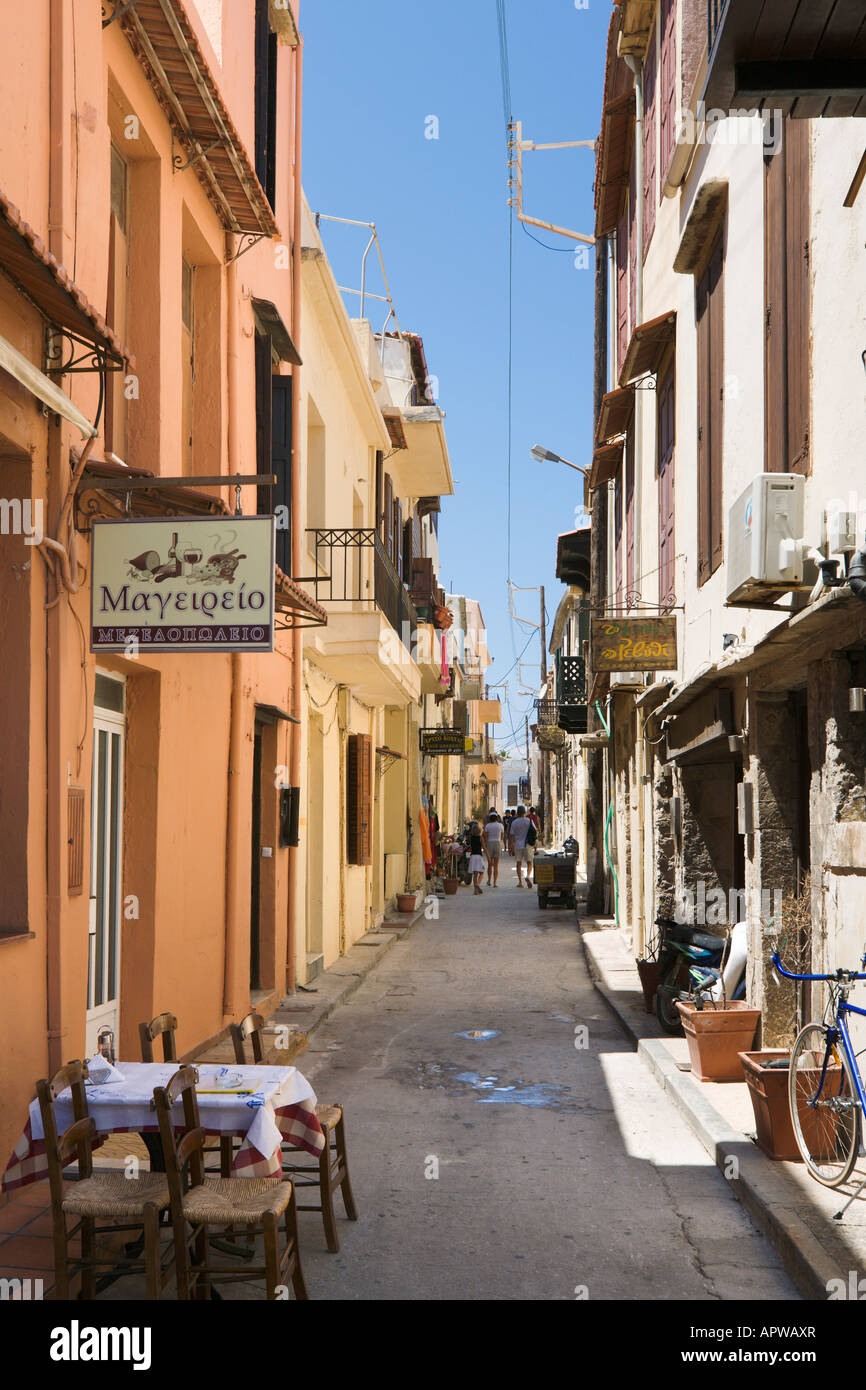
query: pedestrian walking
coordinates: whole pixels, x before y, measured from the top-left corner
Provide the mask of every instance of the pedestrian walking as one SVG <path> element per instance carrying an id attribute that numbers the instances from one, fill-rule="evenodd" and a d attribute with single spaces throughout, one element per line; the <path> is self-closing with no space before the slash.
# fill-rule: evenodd
<path id="1" fill-rule="evenodd" d="M 481 881 L 485 868 L 482 833 L 477 821 L 473 820 L 470 825 L 469 832 L 470 852 L 469 867 L 474 887 L 474 892 L 477 896 L 482 894 Z"/>
<path id="2" fill-rule="evenodd" d="M 517 813 L 510 827 L 510 848 L 516 859 L 517 887 L 523 886 L 523 879 L 522 875 L 523 865 L 527 864 L 527 887 L 531 887 L 531 868 L 534 849 L 527 846 L 527 837 L 531 829 L 535 833 L 531 820 L 526 815 L 524 806 L 520 805 L 517 809 Z"/>
<path id="3" fill-rule="evenodd" d="M 503 824 L 496 810 L 491 810 L 487 818 L 482 834 L 482 839 L 487 860 L 487 878 L 488 886 L 498 886 L 498 878 L 504 833 Z"/>

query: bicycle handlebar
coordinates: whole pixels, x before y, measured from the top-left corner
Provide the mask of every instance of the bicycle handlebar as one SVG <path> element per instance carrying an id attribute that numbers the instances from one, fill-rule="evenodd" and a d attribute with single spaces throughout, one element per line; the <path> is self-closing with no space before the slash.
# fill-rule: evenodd
<path id="1" fill-rule="evenodd" d="M 781 964 L 779 953 L 775 952 L 771 958 L 772 964 L 779 974 L 786 978 L 797 981 L 809 981 L 840 982 L 845 979 L 855 981 L 866 979 L 866 973 L 845 971 L 840 969 L 831 974 L 799 974 L 787 971 Z"/>

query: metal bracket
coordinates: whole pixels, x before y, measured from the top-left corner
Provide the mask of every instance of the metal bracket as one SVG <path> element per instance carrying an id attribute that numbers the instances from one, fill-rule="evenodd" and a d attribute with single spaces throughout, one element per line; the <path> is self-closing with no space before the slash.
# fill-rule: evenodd
<path id="1" fill-rule="evenodd" d="M 91 372 L 122 371 L 125 364 L 118 359 L 109 356 L 103 351 L 68 329 L 49 324 L 46 328 L 45 353 L 45 372 L 58 374 Z"/>
<path id="2" fill-rule="evenodd" d="M 644 390 L 655 391 L 657 388 L 657 379 L 655 373 L 651 373 L 641 378 L 630 384 L 632 390 Z"/>
<path id="3" fill-rule="evenodd" d="M 109 17 L 102 20 L 102 28 L 105 29 L 117 20 L 123 17 L 128 11 L 132 9 L 138 0 L 115 0 L 113 11 Z M 103 9 L 106 9 L 106 3 L 103 3 Z"/>
<path id="4" fill-rule="evenodd" d="M 259 242 L 267 237 L 265 233 L 256 233 L 245 232 L 237 234 L 239 239 L 238 245 L 234 252 L 226 257 L 225 264 L 230 264 L 238 259 Z"/>
<path id="5" fill-rule="evenodd" d="M 205 148 L 199 147 L 197 152 L 185 161 L 182 154 L 174 154 L 172 157 L 172 163 L 174 172 L 182 172 L 191 167 L 223 143 L 218 138 Z"/>
<path id="6" fill-rule="evenodd" d="M 392 766 L 399 761 L 404 761 L 406 756 L 385 746 L 376 749 L 377 769 L 378 775 L 383 775 Z"/>

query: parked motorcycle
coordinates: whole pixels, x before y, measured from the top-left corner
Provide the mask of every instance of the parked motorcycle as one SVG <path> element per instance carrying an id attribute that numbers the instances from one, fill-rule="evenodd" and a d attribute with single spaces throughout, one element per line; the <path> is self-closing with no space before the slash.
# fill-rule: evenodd
<path id="1" fill-rule="evenodd" d="M 683 995 L 690 998 L 691 968 L 697 967 L 720 972 L 728 939 L 667 918 L 657 918 L 655 923 L 659 930 L 658 960 L 659 964 L 659 982 L 655 998 L 656 1014 L 661 1028 L 671 1036 L 682 1033 L 681 1019 L 675 1003 Z"/>

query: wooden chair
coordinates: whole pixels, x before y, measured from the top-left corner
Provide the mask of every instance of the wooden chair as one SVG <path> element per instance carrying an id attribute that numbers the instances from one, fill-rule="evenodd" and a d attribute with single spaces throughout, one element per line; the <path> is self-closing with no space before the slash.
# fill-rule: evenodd
<path id="1" fill-rule="evenodd" d="M 162 1039 L 163 1061 L 177 1061 L 175 1034 L 178 1027 L 178 1020 L 172 1013 L 164 1012 L 153 1019 L 149 1024 L 143 1022 L 139 1024 L 139 1032 L 142 1062 L 149 1063 L 154 1062 L 153 1049 L 153 1042 L 160 1035 Z"/>
<path id="2" fill-rule="evenodd" d="M 124 1171 L 105 1171 L 93 1176 L 92 1151 L 95 1123 L 88 1115 L 85 1087 L 87 1066 L 78 1059 L 61 1068 L 52 1079 L 38 1080 L 36 1088 L 45 1138 L 52 1207 L 56 1299 L 70 1299 L 70 1279 L 81 1273 L 81 1298 L 90 1299 L 107 1284 L 126 1274 L 146 1272 L 147 1299 L 158 1299 L 171 1271 L 171 1258 L 162 1261 L 159 1236 L 160 1213 L 169 1206 L 169 1189 L 165 1174 L 145 1173 L 128 1178 Z M 143 1235 L 144 1258 L 96 1253 L 96 1237 L 134 1230 Z M 58 1137 L 53 1101 L 66 1089 L 71 1087 L 74 1122 Z M 63 1177 L 63 1164 L 77 1150 L 79 1181 L 66 1181 Z M 70 1241 L 80 1236 L 80 1256 L 70 1249 Z M 111 1274 L 96 1281 L 96 1269 L 111 1270 Z M 67 1217 L 79 1218 L 71 1228 L 67 1227 Z M 97 1226 L 98 1219 L 112 1224 Z"/>
<path id="3" fill-rule="evenodd" d="M 297 1188 L 319 1187 L 320 1201 L 317 1205 L 298 1206 L 298 1211 L 321 1211 L 328 1250 L 332 1253 L 338 1252 L 340 1247 L 334 1204 L 334 1192 L 340 1187 L 348 1219 L 355 1221 L 358 1216 L 349 1174 L 343 1110 L 341 1105 L 317 1104 L 316 1116 L 325 1135 L 325 1147 L 315 1165 L 283 1160 L 282 1169 L 284 1176 L 290 1177 Z M 229 1025 L 237 1064 L 246 1065 L 245 1044 L 250 1041 L 254 1064 L 264 1061 L 262 1038 L 264 1018 L 256 1013 L 250 1013 L 238 1024 Z M 282 1147 L 283 1155 L 306 1152 L 284 1143 Z"/>
<path id="4" fill-rule="evenodd" d="M 291 1282 L 297 1299 L 308 1299 L 299 1253 L 295 1196 L 292 1183 L 268 1178 L 206 1178 L 203 1163 L 205 1132 L 200 1125 L 196 1095 L 197 1071 L 189 1066 L 180 1068 L 166 1086 L 154 1089 L 154 1101 L 159 1121 L 173 1227 L 178 1299 L 209 1298 L 212 1283 L 247 1281 L 265 1276 L 268 1299 L 276 1299 L 278 1290 Z M 211 1265 L 207 1260 L 209 1227 L 228 1229 L 240 1224 L 264 1236 L 264 1265 Z M 180 1098 L 183 1106 L 183 1132 L 176 1136 L 172 1121 L 173 1106 Z M 281 1253 L 277 1220 L 284 1217 L 285 1245 Z"/>

